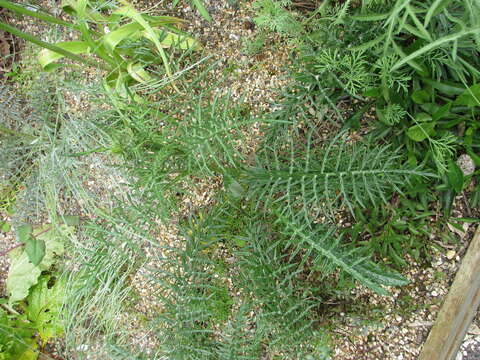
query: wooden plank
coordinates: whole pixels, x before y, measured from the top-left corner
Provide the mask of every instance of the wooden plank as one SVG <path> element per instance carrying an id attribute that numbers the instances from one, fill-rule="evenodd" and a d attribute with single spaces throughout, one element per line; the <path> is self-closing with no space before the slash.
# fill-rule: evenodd
<path id="1" fill-rule="evenodd" d="M 474 236 L 464 257 L 447 296 L 420 354 L 419 360 L 454 360 L 474 316 L 480 303 L 480 225 Z"/>

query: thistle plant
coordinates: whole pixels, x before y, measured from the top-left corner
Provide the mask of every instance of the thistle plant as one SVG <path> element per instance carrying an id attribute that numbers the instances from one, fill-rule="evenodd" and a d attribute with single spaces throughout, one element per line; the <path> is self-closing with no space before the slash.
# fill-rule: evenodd
<path id="1" fill-rule="evenodd" d="M 359 207 L 375 206 L 381 202 L 386 203 L 392 191 L 401 192 L 401 188 L 407 184 L 412 176 L 430 176 L 428 173 L 400 164 L 401 154 L 392 150 L 390 146 L 380 146 L 370 147 L 364 143 L 349 143 L 345 135 L 340 135 L 329 142 L 323 144 L 316 139 L 315 129 L 310 129 L 304 138 L 279 138 L 277 142 L 267 146 L 258 154 L 255 166 L 248 171 L 247 180 L 250 186 L 251 196 L 267 207 L 275 204 L 281 208 L 283 213 L 293 214 L 301 212 L 314 218 L 322 214 L 333 216 L 337 210 L 346 207 L 354 216 L 354 207 Z"/>

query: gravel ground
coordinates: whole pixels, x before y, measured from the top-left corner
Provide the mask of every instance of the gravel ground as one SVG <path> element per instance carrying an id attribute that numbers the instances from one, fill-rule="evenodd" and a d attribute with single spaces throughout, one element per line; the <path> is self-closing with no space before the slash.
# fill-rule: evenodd
<path id="1" fill-rule="evenodd" d="M 392 298 L 380 297 L 361 286 L 350 294 L 360 310 L 356 313 L 339 308 L 338 315 L 331 322 L 333 330 L 334 360 L 370 359 L 387 360 L 416 359 L 423 343 L 452 281 L 473 231 L 473 225 L 466 235 L 457 234 L 460 241 L 458 245 L 435 252 L 432 267 L 425 268 L 410 260 L 411 267 L 403 274 L 412 282 L 404 288 L 392 289 Z M 230 91 L 235 98 L 244 97 L 254 110 L 260 112 L 269 108 L 269 103 L 276 97 L 276 90 L 287 83 L 284 70 L 288 62 L 288 53 L 280 49 L 263 51 L 260 55 L 250 56 L 243 51 L 243 39 L 251 39 L 256 31 L 251 21 L 252 17 L 251 1 L 243 2 L 240 8 L 231 7 L 226 1 L 204 0 L 213 18 L 211 25 L 199 18 L 194 10 L 188 6 L 179 9 L 180 16 L 191 21 L 185 30 L 198 35 L 207 52 L 212 54 L 221 64 L 212 77 L 220 76 L 228 67 L 232 72 L 219 91 Z M 149 279 L 149 269 L 156 266 L 154 250 L 145 246 L 146 262 L 132 277 L 132 283 L 140 297 L 133 309 L 150 320 L 161 308 L 155 296 L 155 286 Z M 196 193 L 184 200 L 185 211 L 208 204 L 221 184 L 218 179 L 208 179 L 196 187 Z M 472 325 L 456 360 L 467 360 L 480 359 L 480 324 L 477 317 Z M 174 223 L 171 227 L 159 225 L 158 238 L 163 242 L 171 245 L 181 242 Z M 143 331 L 132 341 L 132 345 L 138 345 L 152 354 L 157 344 L 155 337 L 147 331 Z M 15 244 L 13 232 L 0 233 L 0 253 Z M 8 257 L 2 256 L 0 260 L 0 293 L 5 290 L 3 286 L 8 266 Z M 130 323 L 135 327 L 141 327 L 133 313 L 125 315 L 121 322 Z M 72 96 L 70 107 L 79 109 L 79 100 Z M 44 29 L 29 26 L 29 31 L 42 33 Z M 457 217 L 463 216 L 463 209 L 457 209 Z M 149 8 L 149 3 L 141 2 L 142 7 Z M 4 214 L 2 220 L 10 220 Z"/>

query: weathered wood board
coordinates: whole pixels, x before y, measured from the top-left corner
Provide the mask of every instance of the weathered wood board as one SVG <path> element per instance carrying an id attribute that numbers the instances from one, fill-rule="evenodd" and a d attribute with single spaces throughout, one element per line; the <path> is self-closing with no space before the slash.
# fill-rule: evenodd
<path id="1" fill-rule="evenodd" d="M 456 275 L 453 283 L 439 313 L 419 356 L 419 360 L 454 360 L 462 342 L 480 303 L 480 226 L 479 226 L 462 261 L 461 265 Z"/>

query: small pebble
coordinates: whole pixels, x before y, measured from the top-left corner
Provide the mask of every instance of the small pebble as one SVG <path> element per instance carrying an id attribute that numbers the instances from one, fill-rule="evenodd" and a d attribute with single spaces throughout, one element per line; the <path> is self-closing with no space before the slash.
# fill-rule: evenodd
<path id="1" fill-rule="evenodd" d="M 448 260 L 452 260 L 455 257 L 456 253 L 454 250 L 449 250 L 448 252 L 447 250 L 446 256 Z"/>

